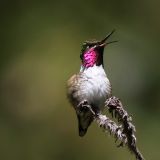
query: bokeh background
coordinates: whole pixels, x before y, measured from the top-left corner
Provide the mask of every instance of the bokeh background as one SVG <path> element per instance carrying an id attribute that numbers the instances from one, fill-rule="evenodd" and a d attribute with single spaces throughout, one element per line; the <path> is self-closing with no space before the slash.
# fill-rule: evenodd
<path id="1" fill-rule="evenodd" d="M 113 94 L 120 98 L 130 114 L 133 115 L 133 121 L 136 126 L 137 132 L 138 146 L 146 159 L 151 160 L 156 160 L 160 159 L 160 141 L 159 137 L 160 133 L 160 108 L 159 104 L 160 94 L 160 32 L 160 2 L 155 0 L 124 0 L 120 1 L 116 0 L 87 1 L 83 0 L 79 1 L 70 0 L 66 1 L 48 0 L 44 1 L 6 0 L 0 0 L 0 16 L 1 20 L 0 29 L 0 38 L 1 42 L 0 49 L 0 159 L 5 160 L 15 160 L 19 159 L 28 160 L 86 160 L 90 159 L 94 160 L 101 159 L 116 160 L 120 159 L 127 160 L 134 160 L 134 156 L 125 148 L 117 148 L 113 138 L 100 130 L 95 122 L 89 129 L 87 135 L 83 138 L 78 137 L 77 121 L 75 113 L 66 99 L 66 81 L 72 74 L 79 71 L 80 63 L 79 56 L 82 42 L 89 39 L 100 39 L 113 29 L 117 29 L 110 40 L 119 40 L 119 42 L 108 46 L 105 50 L 104 62 L 107 73 L 113 88 Z"/>

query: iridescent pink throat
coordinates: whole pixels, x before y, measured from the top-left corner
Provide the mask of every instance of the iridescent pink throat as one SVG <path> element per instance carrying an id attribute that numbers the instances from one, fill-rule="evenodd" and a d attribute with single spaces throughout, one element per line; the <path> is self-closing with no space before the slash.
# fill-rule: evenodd
<path id="1" fill-rule="evenodd" d="M 94 64 L 96 64 L 98 56 L 95 50 L 95 48 L 92 48 L 87 51 L 86 52 L 85 54 L 84 52 L 83 59 L 83 66 L 87 68 L 89 67 L 93 67 Z"/>

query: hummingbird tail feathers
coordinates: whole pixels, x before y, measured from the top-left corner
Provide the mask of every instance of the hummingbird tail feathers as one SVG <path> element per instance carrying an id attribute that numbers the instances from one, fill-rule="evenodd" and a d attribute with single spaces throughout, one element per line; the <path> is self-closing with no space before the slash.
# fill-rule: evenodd
<path id="1" fill-rule="evenodd" d="M 84 112 L 83 115 L 77 115 L 78 119 L 79 134 L 80 137 L 83 137 L 86 133 L 88 128 L 93 120 L 93 116 L 91 112 L 90 111 L 88 112 Z"/>
<path id="2" fill-rule="evenodd" d="M 80 126 L 79 127 L 79 136 L 82 137 L 86 134 L 87 130 L 87 129 L 88 128 L 84 129 Z"/>

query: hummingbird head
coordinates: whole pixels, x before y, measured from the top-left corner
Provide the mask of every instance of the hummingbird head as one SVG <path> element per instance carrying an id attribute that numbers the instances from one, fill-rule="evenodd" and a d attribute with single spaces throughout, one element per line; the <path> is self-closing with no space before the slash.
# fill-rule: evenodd
<path id="1" fill-rule="evenodd" d="M 108 34 L 103 40 L 99 41 L 86 41 L 83 43 L 81 52 L 80 56 L 82 63 L 82 67 L 85 68 L 93 67 L 96 63 L 97 66 L 103 65 L 103 57 L 104 47 L 109 44 L 111 43 L 118 42 L 116 41 L 107 42 L 107 39 L 113 34 L 115 30 L 114 30 Z"/>

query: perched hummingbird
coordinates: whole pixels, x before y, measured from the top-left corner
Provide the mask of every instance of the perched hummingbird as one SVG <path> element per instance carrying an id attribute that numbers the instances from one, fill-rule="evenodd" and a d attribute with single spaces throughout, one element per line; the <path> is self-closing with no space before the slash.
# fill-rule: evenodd
<path id="1" fill-rule="evenodd" d="M 103 56 L 104 48 L 107 44 L 112 43 L 117 41 L 107 42 L 106 42 L 109 37 L 113 34 L 114 30 L 108 34 L 103 40 L 99 41 L 86 41 L 83 43 L 81 52 L 80 57 L 82 63 L 81 66 L 80 71 L 79 73 L 74 75 L 68 80 L 67 87 L 67 95 L 76 112 L 78 120 L 79 134 L 81 137 L 85 135 L 87 131 L 87 130 L 94 118 L 94 115 L 92 111 L 97 114 L 101 112 L 103 109 L 104 103 L 111 95 L 111 85 L 107 76 L 104 69 L 103 60 Z M 91 106 L 91 109 L 84 107 L 82 107 L 87 105 Z"/>

